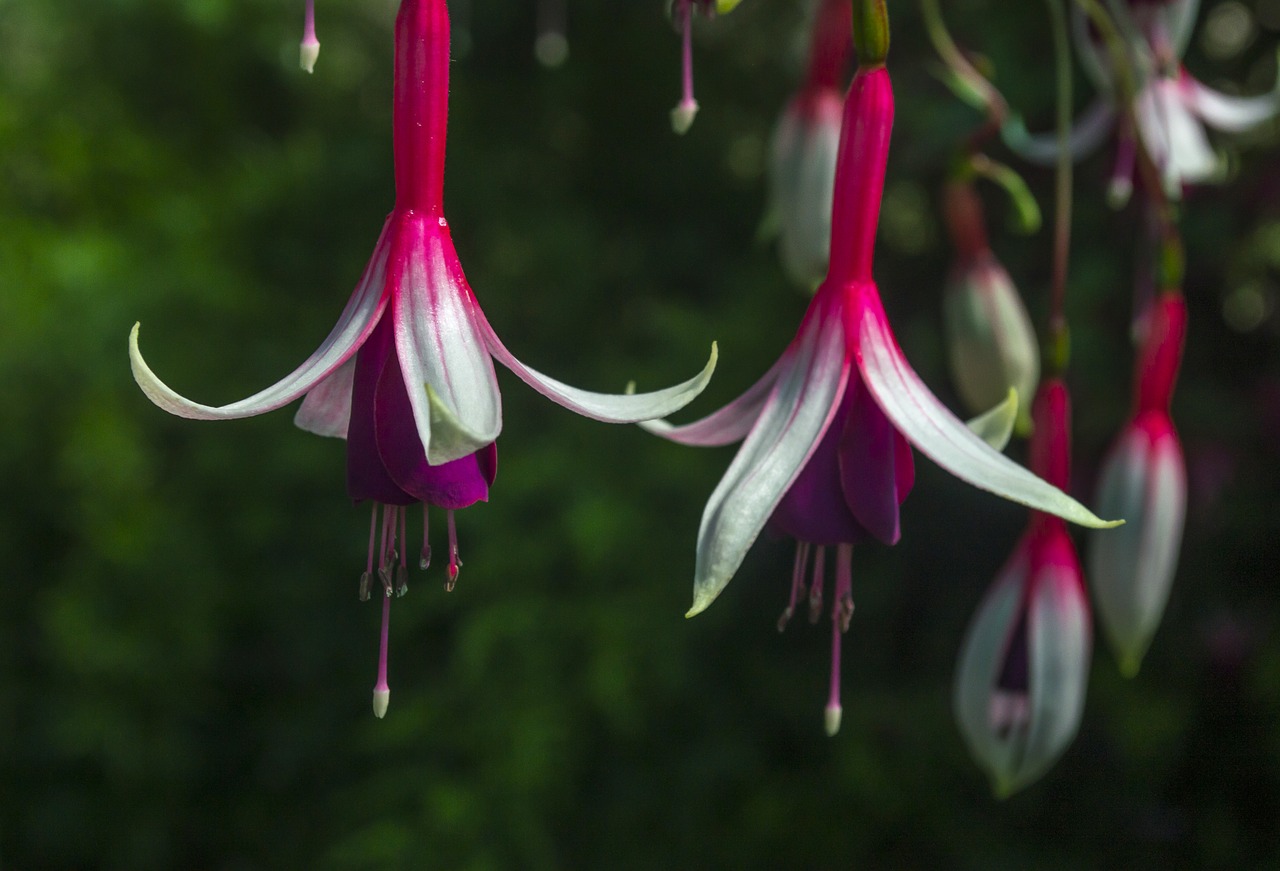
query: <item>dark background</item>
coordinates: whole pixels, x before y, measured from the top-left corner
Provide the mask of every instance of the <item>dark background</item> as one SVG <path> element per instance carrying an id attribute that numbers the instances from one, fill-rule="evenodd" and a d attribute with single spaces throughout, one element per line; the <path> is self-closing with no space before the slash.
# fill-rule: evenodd
<path id="1" fill-rule="evenodd" d="M 958 483 L 921 458 L 900 546 L 855 553 L 856 614 L 845 643 L 844 728 L 835 740 L 823 735 L 828 626 L 773 629 L 786 595 L 791 548 L 763 537 L 716 606 L 687 622 L 697 519 L 732 450 L 693 450 L 572 416 L 502 371 L 506 419 L 493 501 L 458 515 L 465 569 L 452 595 L 437 564 L 392 609 L 392 709 L 382 722 L 370 714 L 379 609 L 357 601 L 368 514 L 345 497 L 343 445 L 295 430 L 288 411 L 216 426 L 172 418 L 149 404 L 128 373 L 126 334 L 141 319 L 148 362 L 178 391 L 214 405 L 247 395 L 291 370 L 326 334 L 362 269 L 390 204 L 390 0 L 319 4 L 320 60 L 313 77 L 296 68 L 303 4 L 242 0 L 11 0 L 0 5 L 0 471 L 6 508 L 0 535 L 0 864 L 5 869 L 507 868 L 1275 868 L 1280 861 L 1280 646 L 1275 637 L 1280 536 L 1280 366 L 1277 362 L 1280 203 L 1275 124 L 1244 138 L 1231 185 L 1196 192 L 1185 209 L 1191 336 L 1175 411 L 1188 453 L 1192 494 L 1181 567 L 1167 616 L 1139 677 L 1127 682 L 1099 644 L 1080 737 L 1040 784 L 999 803 L 966 752 L 950 714 L 950 685 L 963 627 L 1026 520 L 1021 510 Z M 643 389 L 688 377 L 718 339 L 723 363 L 692 415 L 713 409 L 755 380 L 789 340 L 805 304 L 755 233 L 763 202 L 761 170 L 770 128 L 799 75 L 801 8 L 788 0 L 746 0 L 736 13 L 698 31 L 696 80 L 703 111 L 687 137 L 671 135 L 666 114 L 678 97 L 678 41 L 657 2 L 570 2 L 568 64 L 548 71 L 534 62 L 535 6 L 528 0 L 455 3 L 455 31 L 470 47 L 453 65 L 448 190 L 449 221 L 468 276 L 494 327 L 525 362 L 579 386 L 616 391 L 634 377 Z M 899 338 L 923 377 L 952 405 L 941 346 L 940 293 L 948 257 L 935 206 L 943 166 L 978 118 L 937 84 L 913 3 L 892 2 L 898 117 L 876 270 Z M 1126 414 L 1130 365 L 1127 324 L 1137 219 L 1103 204 L 1106 155 L 1079 167 L 1071 287 L 1078 488 L 1088 499 L 1099 454 Z M 1041 4 L 968 0 L 945 5 L 958 39 L 992 59 L 999 84 L 1038 130 L 1051 122 L 1048 25 Z M 1249 39 L 1196 38 L 1187 63 L 1207 83 L 1264 93 L 1275 77 L 1277 0 L 1244 3 Z M 1050 239 L 1006 233 L 1007 206 L 988 195 L 996 247 L 1038 315 L 1043 314 Z M 1047 209 L 1050 174 L 1026 173 Z"/>

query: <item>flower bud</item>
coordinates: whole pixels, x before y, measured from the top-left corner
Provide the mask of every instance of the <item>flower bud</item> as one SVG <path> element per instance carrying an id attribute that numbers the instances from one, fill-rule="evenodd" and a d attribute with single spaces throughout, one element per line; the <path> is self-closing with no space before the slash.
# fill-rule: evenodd
<path id="1" fill-rule="evenodd" d="M 1126 676 L 1134 676 L 1161 620 L 1175 573 L 1185 517 L 1187 484 L 1182 448 L 1170 418 L 1161 410 L 1143 412 L 1128 426 L 1111 449 L 1103 465 L 1098 492 L 1098 510 L 1127 519 L 1125 525 L 1092 538 L 1089 556 L 1090 574 L 1102 626 Z"/>
<path id="2" fill-rule="evenodd" d="M 1029 428 L 1028 408 L 1040 376 L 1039 349 L 1031 320 L 1020 296 L 1008 274 L 989 249 L 983 249 L 974 256 L 963 260 L 954 268 L 944 296 L 944 312 L 952 376 L 962 400 L 972 413 L 983 412 L 1005 399 L 1011 387 L 1017 391 L 1019 403 L 1018 431 L 1025 433 Z"/>
<path id="3" fill-rule="evenodd" d="M 1038 516 L 987 594 L 967 630 L 954 686 L 954 706 L 959 725 L 973 757 L 988 772 L 996 795 L 1005 797 L 1037 780 L 1061 756 L 1077 732 L 1084 706 L 1091 647 L 1089 611 L 1075 551 L 1062 520 Z"/>
<path id="4" fill-rule="evenodd" d="M 769 164 L 770 210 L 779 230 L 779 252 L 786 274 L 798 285 L 812 289 L 825 277 L 828 264 L 835 169 L 840 135 L 843 98 L 833 87 L 811 93 L 802 93 L 789 104 L 776 129 L 771 144 Z"/>

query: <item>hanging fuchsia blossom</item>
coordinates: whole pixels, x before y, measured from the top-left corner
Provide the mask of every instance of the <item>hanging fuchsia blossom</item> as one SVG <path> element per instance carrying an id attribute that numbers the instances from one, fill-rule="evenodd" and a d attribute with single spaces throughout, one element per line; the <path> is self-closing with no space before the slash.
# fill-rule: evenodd
<path id="1" fill-rule="evenodd" d="M 821 602 L 823 548 L 837 547 L 831 694 L 827 709 L 827 731 L 833 734 L 839 723 L 839 637 L 851 611 L 851 545 L 874 538 L 890 545 L 900 537 L 899 506 L 913 485 L 914 469 L 909 443 L 959 478 L 1008 499 L 1091 527 L 1109 526 L 1069 496 L 988 446 L 940 403 L 906 361 L 889 327 L 871 269 L 894 107 L 890 76 L 883 66 L 859 69 L 846 100 L 836 174 L 829 272 L 809 306 L 795 339 L 765 376 L 734 402 L 703 419 L 680 427 L 657 421 L 644 426 L 653 433 L 689 445 L 720 445 L 745 440 L 704 510 L 698 538 L 692 616 L 706 609 L 730 581 L 756 537 L 767 524 L 799 542 L 788 617 L 802 591 L 810 549 L 816 551 L 811 601 Z"/>
<path id="2" fill-rule="evenodd" d="M 1124 528 L 1090 542 L 1090 579 L 1095 593 L 1101 623 L 1125 675 L 1135 674 L 1160 622 L 1174 578 L 1185 518 L 1187 482 L 1182 447 L 1168 411 L 1186 335 L 1186 305 L 1180 295 L 1165 295 L 1156 302 L 1151 316 L 1145 319 L 1147 333 L 1138 362 L 1134 416 L 1114 443 L 1103 465 L 1097 494 L 1101 509 L 1121 512 L 1130 521 Z"/>
<path id="3" fill-rule="evenodd" d="M 779 235 L 779 254 L 788 277 L 806 289 L 812 289 L 824 278 L 827 268 L 834 180 L 843 105 L 843 82 L 852 52 L 850 0 L 823 0 L 814 18 L 806 77 L 800 91 L 790 100 L 771 139 L 768 167 L 769 201 L 767 220 Z"/>
<path id="4" fill-rule="evenodd" d="M 1037 780 L 1060 757 L 1077 733 L 1084 708 L 1092 643 L 1088 604 L 1075 547 L 1062 520 L 1033 510 L 1028 528 L 983 600 L 970 625 L 962 649 L 954 690 L 954 705 L 960 728 L 976 761 L 989 773 L 996 793 L 1003 798 Z M 1070 454 L 1070 402 L 1064 382 L 1053 378 L 1043 384 L 1035 400 L 1031 469 L 1062 488 L 1068 485 Z"/>
<path id="5" fill-rule="evenodd" d="M 365 598 L 376 569 L 384 590 L 382 645 L 374 708 L 380 717 L 387 707 L 386 664 L 387 621 L 392 587 L 404 591 L 406 573 L 405 515 L 408 506 L 418 502 L 446 509 L 449 533 L 449 585 L 459 569 L 453 511 L 486 499 L 496 471 L 496 439 L 503 423 L 493 357 L 536 390 L 569 409 L 598 420 L 623 424 L 658 417 L 683 407 L 703 389 L 714 367 L 716 351 L 699 375 L 675 387 L 638 395 L 609 395 L 575 389 L 525 366 L 504 347 L 485 317 L 464 277 L 443 211 L 443 186 L 448 104 L 449 26 L 446 0 L 403 0 L 396 22 L 393 128 L 396 199 L 364 274 L 331 333 L 305 362 L 280 382 L 244 400 L 220 407 L 198 404 L 176 393 L 156 377 L 139 353 L 137 324 L 129 337 L 134 378 L 153 403 L 175 415 L 202 420 L 240 419 L 273 410 L 306 395 L 294 421 L 302 428 L 323 435 L 347 438 L 348 490 L 353 500 L 373 502 L 368 564 L 360 588 Z M 424 527 L 423 568 L 429 559 Z"/>
<path id="6" fill-rule="evenodd" d="M 1216 91 L 1193 78 L 1180 63 L 1195 24 L 1199 0 L 1132 0 L 1108 5 L 1126 42 L 1128 61 L 1138 81 L 1134 114 L 1139 128 L 1135 131 L 1118 105 L 1116 75 L 1108 51 L 1091 28 L 1080 4 L 1072 4 L 1075 42 L 1081 62 L 1100 94 L 1071 132 L 1070 147 L 1076 158 L 1092 152 L 1115 128 L 1117 139 L 1116 160 L 1110 183 L 1110 197 L 1116 205 L 1125 203 L 1133 188 L 1137 136 L 1160 172 L 1168 195 L 1178 197 L 1186 185 L 1212 181 L 1223 175 L 1222 161 L 1208 142 L 1205 126 L 1229 133 L 1246 132 L 1280 113 L 1280 75 L 1271 94 L 1240 98 Z M 1016 124 L 1005 129 L 1008 144 L 1029 159 L 1050 164 L 1058 152 L 1056 138 L 1051 135 L 1029 136 Z"/>

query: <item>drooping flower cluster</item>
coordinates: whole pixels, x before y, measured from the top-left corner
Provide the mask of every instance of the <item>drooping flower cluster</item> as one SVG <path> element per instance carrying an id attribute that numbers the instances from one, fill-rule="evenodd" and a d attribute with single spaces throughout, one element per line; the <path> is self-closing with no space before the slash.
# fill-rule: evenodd
<path id="1" fill-rule="evenodd" d="M 577 413 L 605 422 L 630 423 L 662 416 L 683 407 L 704 388 L 715 365 L 715 347 L 704 370 L 690 380 L 667 389 L 636 395 L 610 395 L 576 389 L 524 365 L 505 347 L 483 314 L 464 276 L 444 214 L 443 189 L 448 107 L 449 25 L 446 0 L 403 0 L 396 20 L 393 127 L 396 198 L 369 263 L 337 323 L 320 347 L 289 376 L 247 399 L 215 408 L 181 396 L 156 377 L 139 352 L 137 324 L 130 335 L 130 358 L 136 381 L 153 403 L 175 415 L 200 420 L 224 420 L 263 414 L 306 396 L 294 420 L 303 430 L 347 439 L 347 487 L 352 500 L 373 502 L 368 562 L 360 590 L 365 598 L 376 570 L 385 592 L 380 677 L 373 706 L 380 717 L 386 708 L 386 626 L 392 589 L 405 590 L 406 574 L 406 507 L 418 503 L 446 509 L 449 533 L 449 585 L 456 580 L 459 565 L 453 511 L 486 499 L 496 473 L 496 441 L 502 426 L 501 404 L 493 362 L 495 358 L 537 391 Z M 429 560 L 424 521 L 423 567 Z"/>
<path id="2" fill-rule="evenodd" d="M 889 73 L 881 64 L 858 69 L 845 103 L 833 203 L 830 268 L 802 320 L 797 336 L 770 370 L 738 399 L 702 420 L 676 427 L 658 421 L 644 426 L 654 433 L 688 445 L 717 445 L 744 442 L 707 504 L 699 529 L 692 616 L 707 608 L 728 583 L 766 524 L 798 540 L 789 614 L 799 597 L 811 548 L 815 565 L 810 599 L 821 600 L 823 548 L 837 547 L 832 686 L 826 720 L 829 734 L 839 725 L 839 631 L 849 622 L 852 545 L 874 539 L 893 545 L 900 536 L 899 507 L 915 480 L 911 444 L 960 479 L 1018 503 L 1090 526 L 1109 526 L 1073 499 L 987 445 L 939 402 L 907 363 L 888 324 L 872 274 L 873 254 L 895 105 Z"/>

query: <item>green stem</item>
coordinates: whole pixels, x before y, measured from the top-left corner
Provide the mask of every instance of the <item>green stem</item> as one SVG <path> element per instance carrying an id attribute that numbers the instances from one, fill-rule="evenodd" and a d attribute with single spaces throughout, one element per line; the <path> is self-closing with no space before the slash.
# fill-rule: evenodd
<path id="1" fill-rule="evenodd" d="M 1056 83 L 1056 130 L 1058 149 L 1055 177 L 1055 208 L 1052 276 L 1048 331 L 1047 363 L 1050 374 L 1061 374 L 1066 367 L 1069 356 L 1069 342 L 1065 306 L 1066 287 L 1072 216 L 1072 157 L 1068 146 L 1073 104 L 1071 54 L 1065 10 L 1063 0 L 1045 0 L 1050 14 L 1053 37 Z"/>

